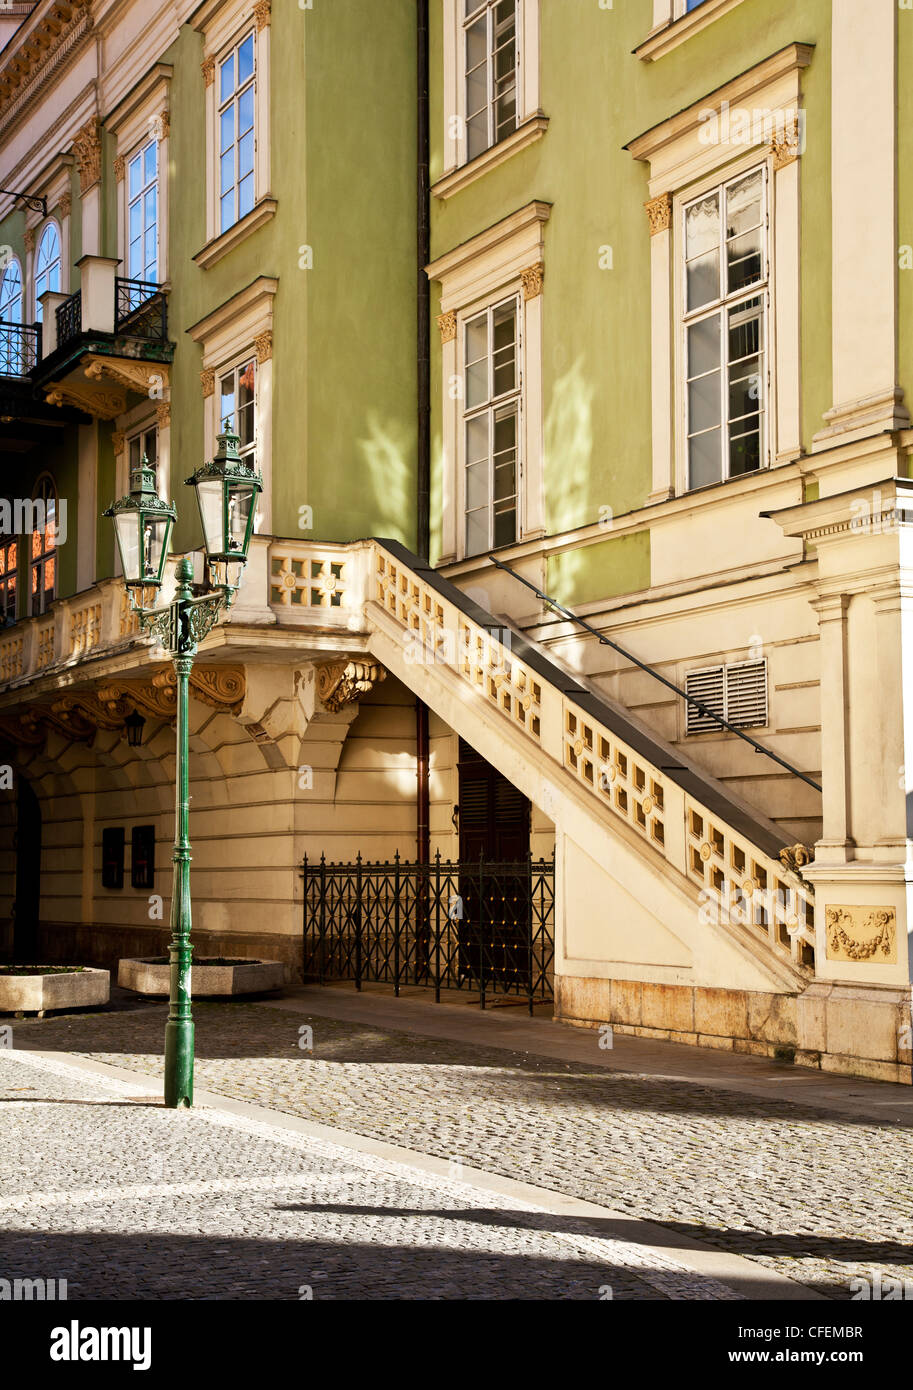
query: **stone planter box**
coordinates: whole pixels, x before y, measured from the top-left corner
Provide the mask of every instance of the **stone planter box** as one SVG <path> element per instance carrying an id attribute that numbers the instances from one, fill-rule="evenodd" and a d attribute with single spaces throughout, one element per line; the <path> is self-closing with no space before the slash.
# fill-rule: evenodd
<path id="1" fill-rule="evenodd" d="M 243 958 L 214 958 L 208 962 L 206 957 L 193 963 L 191 973 L 191 993 L 194 998 L 231 997 L 262 993 L 281 989 L 286 984 L 286 967 L 284 962 Z M 120 959 L 118 973 L 118 985 L 143 995 L 168 998 L 170 989 L 170 965 L 165 958 Z"/>
<path id="2" fill-rule="evenodd" d="M 87 967 L 70 969 L 37 967 L 23 974 L 0 974 L 0 1013 L 36 1012 L 40 1017 L 49 1010 L 64 1010 L 102 1005 L 109 1001 L 110 989 L 110 974 L 107 970 Z"/>

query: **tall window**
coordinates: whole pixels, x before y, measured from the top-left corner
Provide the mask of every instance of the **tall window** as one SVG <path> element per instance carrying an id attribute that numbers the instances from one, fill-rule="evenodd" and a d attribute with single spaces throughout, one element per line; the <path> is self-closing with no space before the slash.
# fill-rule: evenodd
<path id="1" fill-rule="evenodd" d="M 470 160 L 511 133 L 517 125 L 517 0 L 463 0 L 464 8 L 466 148 Z"/>
<path id="2" fill-rule="evenodd" d="M 219 228 L 223 233 L 253 209 L 255 198 L 254 158 L 255 154 L 254 116 L 255 100 L 255 59 L 254 34 L 249 34 L 219 64 L 219 98 L 218 119 L 219 141 Z"/>
<path id="3" fill-rule="evenodd" d="M 128 274 L 131 279 L 158 283 L 158 142 L 153 138 L 130 159 L 128 166 Z"/>
<path id="4" fill-rule="evenodd" d="M 22 281 L 20 265 L 17 259 L 13 258 L 7 265 L 0 283 L 0 320 L 18 325 L 22 323 Z"/>
<path id="5" fill-rule="evenodd" d="M 255 454 L 255 380 L 256 364 L 253 358 L 220 375 L 220 410 L 219 427 L 220 431 L 227 418 L 240 439 L 239 451 L 242 457 Z"/>
<path id="6" fill-rule="evenodd" d="M 18 547 L 16 540 L 8 540 L 0 543 L 0 626 L 13 623 L 16 618 L 16 598 Z"/>
<path id="7" fill-rule="evenodd" d="M 30 575 L 30 600 L 31 615 L 36 616 L 45 612 L 55 597 L 57 573 L 57 494 L 53 481 L 48 475 L 39 480 L 33 498 L 33 528 L 31 536 Z"/>
<path id="8" fill-rule="evenodd" d="M 521 380 L 519 361 L 519 301 L 514 297 L 468 320 L 464 326 L 464 400 L 465 554 L 472 555 L 516 541 L 519 456 L 519 427 Z"/>
<path id="9" fill-rule="evenodd" d="M 128 439 L 128 462 L 131 478 L 134 471 L 139 468 L 144 459 L 156 475 L 156 481 L 158 485 L 158 432 L 155 426 L 143 429 Z"/>
<path id="10" fill-rule="evenodd" d="M 766 336 L 768 298 L 766 244 L 767 211 L 765 171 L 759 168 L 702 196 L 684 208 L 684 305 L 688 486 L 693 489 L 755 471 L 767 463 L 765 414 L 767 393 Z"/>
<path id="11" fill-rule="evenodd" d="M 61 284 L 61 249 L 60 234 L 54 222 L 49 222 L 44 229 L 37 250 L 34 275 L 35 317 L 37 322 L 41 322 L 42 314 L 40 296 L 47 291 L 59 292 Z"/>

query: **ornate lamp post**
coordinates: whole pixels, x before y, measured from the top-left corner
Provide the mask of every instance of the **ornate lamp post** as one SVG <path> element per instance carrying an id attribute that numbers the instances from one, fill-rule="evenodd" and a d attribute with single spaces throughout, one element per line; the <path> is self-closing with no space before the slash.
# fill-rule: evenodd
<path id="1" fill-rule="evenodd" d="M 130 495 L 112 504 L 103 515 L 113 517 L 125 583 L 133 610 L 138 613 L 142 629 L 155 634 L 174 662 L 177 687 L 177 748 L 175 836 L 170 948 L 170 1004 L 165 1039 L 165 1105 L 174 1108 L 193 1105 L 194 1028 L 191 1007 L 191 921 L 189 811 L 189 749 L 188 726 L 189 677 L 198 647 L 234 599 L 248 553 L 262 479 L 238 453 L 239 440 L 226 420 L 215 458 L 186 481 L 195 488 L 212 584 L 208 592 L 195 596 L 192 589 L 193 565 L 188 557 L 176 561 L 177 588 L 171 604 L 161 608 L 152 607 L 161 587 L 177 512 L 156 495 L 155 477 L 146 460 L 132 473 Z"/>

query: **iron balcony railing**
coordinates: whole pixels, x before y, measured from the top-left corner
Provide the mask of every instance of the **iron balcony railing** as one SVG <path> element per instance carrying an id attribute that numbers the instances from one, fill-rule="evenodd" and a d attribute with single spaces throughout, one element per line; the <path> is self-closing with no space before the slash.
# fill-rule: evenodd
<path id="1" fill-rule="evenodd" d="M 129 336 L 163 343 L 167 341 L 167 298 L 165 293 L 156 283 L 115 277 L 115 332 Z"/>
<path id="2" fill-rule="evenodd" d="M 23 325 L 7 321 L 0 321 L 0 375 L 11 377 L 24 377 L 36 366 L 41 356 L 41 324 Z"/>
<path id="3" fill-rule="evenodd" d="M 406 985 L 432 987 L 438 1003 L 443 988 L 478 993 L 481 1008 L 491 996 L 513 996 L 526 1001 L 531 1014 L 535 1003 L 553 998 L 554 924 L 554 860 L 452 862 L 437 855 L 430 863 L 401 861 L 366 863 L 359 854 L 354 863 L 304 862 L 304 923 L 303 962 L 305 979 L 353 981 L 358 990 L 364 982 L 391 983 L 396 994 Z"/>
<path id="4" fill-rule="evenodd" d="M 57 340 L 59 346 L 77 336 L 81 332 L 82 312 L 82 292 L 78 291 L 71 295 L 56 308 Z"/>

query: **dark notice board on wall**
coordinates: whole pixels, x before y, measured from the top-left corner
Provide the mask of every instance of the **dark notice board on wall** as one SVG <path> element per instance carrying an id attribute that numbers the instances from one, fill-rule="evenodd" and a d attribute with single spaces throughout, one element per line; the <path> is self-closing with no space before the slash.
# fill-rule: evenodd
<path id="1" fill-rule="evenodd" d="M 154 888 L 155 827 L 150 825 L 139 825 L 132 828 L 131 884 L 134 889 L 146 890 Z"/>
<path id="2" fill-rule="evenodd" d="M 102 837 L 102 887 L 121 890 L 124 882 L 125 832 L 123 827 L 110 827 L 103 830 Z"/>

